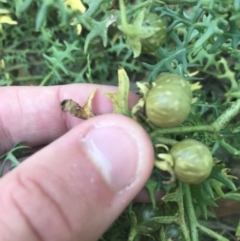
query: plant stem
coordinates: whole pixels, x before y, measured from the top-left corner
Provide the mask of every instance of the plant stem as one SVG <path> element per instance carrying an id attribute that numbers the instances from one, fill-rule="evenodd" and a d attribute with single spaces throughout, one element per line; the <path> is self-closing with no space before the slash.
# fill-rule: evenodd
<path id="1" fill-rule="evenodd" d="M 179 212 L 173 217 L 161 217 L 159 221 L 161 223 L 167 223 L 166 221 L 172 220 L 170 219 L 173 218 L 172 222 L 171 223 L 175 222 L 176 223 L 181 227 L 184 237 L 184 240 L 189 241 L 194 241 L 196 240 L 191 240 L 189 234 L 187 226 L 185 220 L 184 201 L 185 201 L 183 197 L 184 197 L 183 186 L 180 182 L 179 185 L 180 185 L 176 192 L 170 193 L 169 193 L 162 198 L 163 201 L 166 202 L 175 202 L 177 203 L 179 208 Z M 163 220 L 163 218 L 169 219 L 167 220 Z M 155 220 L 157 219 L 156 217 Z M 198 241 L 197 239 L 196 241 Z"/>
<path id="2" fill-rule="evenodd" d="M 151 138 L 155 138 L 164 134 L 178 134 L 194 132 L 208 132 L 217 133 L 223 129 L 240 111 L 240 99 L 239 99 L 233 103 L 232 104 L 224 113 L 222 113 L 216 121 L 210 125 L 194 126 L 190 126 L 178 127 L 162 129 L 156 129 L 151 133 L 150 134 Z"/>
<path id="3" fill-rule="evenodd" d="M 42 81 L 39 86 L 45 86 L 48 81 L 52 75 L 53 73 L 53 69 L 52 71 L 48 73 L 48 74 Z"/>
<path id="4" fill-rule="evenodd" d="M 151 138 L 157 137 L 162 135 L 163 134 L 174 134 L 194 132 L 200 132 L 205 131 L 210 132 L 214 132 L 214 128 L 213 130 L 212 126 L 185 126 L 183 127 L 178 127 L 162 129 L 156 129 L 151 133 L 150 134 Z"/>
<path id="5" fill-rule="evenodd" d="M 185 184 L 182 184 L 183 187 L 185 191 L 184 199 L 186 207 L 187 207 L 186 209 L 188 217 L 187 216 L 188 220 L 190 229 L 191 241 L 198 241 L 198 234 L 197 225 L 197 221 L 193 205 L 192 200 L 191 193 L 189 185 Z"/>
<path id="6" fill-rule="evenodd" d="M 219 140 L 219 144 L 223 147 L 231 154 L 236 156 L 240 155 L 240 151 L 235 148 L 229 144 L 224 141 L 226 140 Z"/>
<path id="7" fill-rule="evenodd" d="M 240 111 L 240 99 L 238 99 L 221 115 L 219 117 L 212 125 L 216 132 L 218 132 L 226 126 L 230 120 L 236 116 Z"/>
<path id="8" fill-rule="evenodd" d="M 179 210 L 179 225 L 181 226 L 184 236 L 185 240 L 188 241 L 190 239 L 189 232 L 189 231 L 186 224 L 185 220 L 185 216 L 184 201 L 184 197 L 183 186 L 180 182 L 179 184 L 180 185 L 179 189 L 181 193 L 180 198 L 180 200 L 182 201 L 178 202 Z"/>
<path id="9" fill-rule="evenodd" d="M 161 137 L 157 136 L 159 137 L 157 137 L 153 140 L 154 142 L 163 144 L 172 146 L 176 144 L 177 143 L 179 142 L 173 139 Z"/>

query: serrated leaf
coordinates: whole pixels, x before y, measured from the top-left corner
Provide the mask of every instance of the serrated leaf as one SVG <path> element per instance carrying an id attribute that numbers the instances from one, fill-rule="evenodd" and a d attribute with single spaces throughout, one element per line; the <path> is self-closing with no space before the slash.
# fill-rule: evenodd
<path id="1" fill-rule="evenodd" d="M 148 191 L 150 198 L 150 199 L 152 203 L 154 208 L 156 207 L 156 203 L 155 192 L 159 187 L 159 182 L 156 181 L 152 179 L 149 179 L 145 185 L 145 187 Z"/>
<path id="2" fill-rule="evenodd" d="M 187 68 L 188 64 L 187 57 L 187 50 L 185 47 L 184 43 L 180 41 L 179 37 L 174 33 L 169 34 L 171 35 L 172 39 L 176 44 L 176 48 L 172 51 L 172 47 L 168 49 L 169 48 L 159 48 L 157 52 L 157 54 L 161 60 L 157 64 L 153 65 L 151 65 L 147 63 L 142 63 L 144 67 L 146 67 L 151 73 L 149 76 L 148 81 L 150 82 L 154 81 L 159 73 L 166 72 L 174 73 L 177 74 L 184 75 L 188 74 Z M 177 70 L 176 68 L 177 65 Z"/>
<path id="3" fill-rule="evenodd" d="M 53 46 L 47 51 L 50 52 L 49 55 L 45 54 L 43 54 L 43 57 L 47 60 L 47 64 L 49 67 L 54 73 L 54 74 L 60 78 L 60 76 L 58 72 L 59 69 L 63 71 L 66 74 L 70 73 L 67 71 L 70 71 L 66 68 L 65 63 L 66 61 L 73 62 L 75 61 L 75 57 L 74 59 L 72 52 L 75 50 L 79 50 L 80 49 L 75 46 L 78 44 L 78 40 L 73 43 L 71 43 L 71 44 L 65 41 L 64 40 L 65 47 L 64 45 L 60 45 L 60 47 Z"/>
<path id="4" fill-rule="evenodd" d="M 224 192 L 222 190 L 223 184 L 220 182 L 216 180 L 212 179 L 209 180 L 211 181 L 209 181 L 213 189 L 214 189 L 218 196 L 223 197 L 224 197 Z"/>
<path id="5" fill-rule="evenodd" d="M 118 58 L 119 56 L 127 47 L 124 41 L 123 40 L 122 36 L 121 36 L 119 37 L 118 38 L 118 42 L 110 42 L 111 46 L 107 51 L 112 52 L 110 53 L 114 53 L 115 52 Z"/>
<path id="6" fill-rule="evenodd" d="M 202 182 L 202 185 L 207 194 L 212 198 L 214 198 L 214 194 L 211 187 L 210 183 L 206 181 Z"/>
<path id="7" fill-rule="evenodd" d="M 205 14 L 202 19 L 202 22 L 199 22 L 195 24 L 198 27 L 203 27 L 205 28 L 205 32 L 202 35 L 196 42 L 194 46 L 194 48 L 198 48 L 204 44 L 209 38 L 215 35 L 219 35 L 224 33 L 224 31 L 218 27 L 222 24 L 227 25 L 227 21 L 222 17 L 214 18 L 212 21 L 212 15 L 211 14 L 207 16 Z"/>
<path id="8" fill-rule="evenodd" d="M 212 178 L 218 181 L 226 186 L 232 190 L 236 191 L 236 186 L 234 184 L 231 180 L 227 178 L 227 176 L 223 174 L 222 169 L 225 167 L 222 165 L 215 165 L 212 170 L 211 174 L 210 174 L 209 178 Z"/>
<path id="9" fill-rule="evenodd" d="M 78 23 L 80 23 L 88 27 L 90 31 L 87 36 L 85 40 L 84 49 L 84 53 L 87 53 L 88 48 L 90 43 L 93 39 L 97 37 L 101 37 L 103 42 L 103 46 L 105 47 L 107 46 L 108 38 L 107 34 L 109 26 L 116 21 L 116 17 L 115 15 L 111 15 L 102 21 L 99 22 L 92 18 L 84 14 L 79 19 Z"/>
<path id="10" fill-rule="evenodd" d="M 205 219 L 207 219 L 207 206 L 211 206 L 216 207 L 217 205 L 212 198 L 213 197 L 209 197 L 203 188 L 201 184 L 199 185 L 191 186 L 191 193 L 192 197 L 195 201 L 199 207 L 202 214 Z"/>

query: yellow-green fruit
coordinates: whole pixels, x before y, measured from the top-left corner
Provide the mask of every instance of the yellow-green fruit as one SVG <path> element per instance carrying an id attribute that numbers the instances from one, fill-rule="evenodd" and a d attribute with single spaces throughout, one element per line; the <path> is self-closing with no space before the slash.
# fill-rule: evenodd
<path id="1" fill-rule="evenodd" d="M 170 151 L 174 161 L 174 171 L 176 175 L 177 179 L 185 183 L 192 184 L 197 184 L 203 181 L 210 175 L 213 165 L 213 159 L 211 153 L 206 145 L 198 141 L 191 139 L 186 139 L 181 141 L 174 145 Z"/>
<path id="2" fill-rule="evenodd" d="M 146 114 L 150 122 L 151 122 L 157 126 L 162 127 L 173 127 L 177 126 L 186 120 L 191 108 L 191 100 L 188 93 L 184 89 L 177 86 L 173 83 L 169 84 L 156 83 L 149 91 L 146 97 L 145 104 L 145 108 Z"/>
<path id="3" fill-rule="evenodd" d="M 180 88 L 185 91 L 185 92 L 189 97 L 191 101 L 192 97 L 192 94 L 191 87 L 188 81 L 185 80 L 185 79 L 178 75 L 169 73 L 165 73 L 167 74 L 159 75 L 154 82 L 157 84 L 162 84 L 167 85 L 165 84 L 172 85 L 173 85 Z"/>
<path id="4" fill-rule="evenodd" d="M 158 28 L 158 29 L 151 37 L 147 38 L 141 40 L 142 48 L 142 52 L 148 53 L 152 53 L 156 51 L 164 42 L 166 37 L 167 31 L 167 26 L 164 20 L 157 15 L 158 14 L 150 13 L 146 13 L 143 21 L 142 26 L 147 29 L 149 27 Z"/>

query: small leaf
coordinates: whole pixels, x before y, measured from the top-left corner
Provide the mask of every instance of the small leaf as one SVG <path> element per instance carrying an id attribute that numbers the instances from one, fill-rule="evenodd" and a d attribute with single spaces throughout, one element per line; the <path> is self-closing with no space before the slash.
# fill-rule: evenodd
<path id="1" fill-rule="evenodd" d="M 239 219 L 238 225 L 236 229 L 236 237 L 239 238 L 240 238 L 240 221 Z M 237 240 L 238 240 L 238 239 L 237 238 Z"/>
<path id="2" fill-rule="evenodd" d="M 156 207 L 156 203 L 155 192 L 159 187 L 159 183 L 156 181 L 152 179 L 149 179 L 145 185 L 145 187 L 148 191 L 150 198 L 151 201 L 154 208 Z"/>
<path id="3" fill-rule="evenodd" d="M 222 171 L 222 169 L 225 167 L 222 165 L 215 165 L 212 170 L 211 174 L 210 174 L 209 178 L 212 178 L 218 181 L 226 186 L 232 190 L 236 191 L 236 188 L 233 182 L 229 179 L 227 177 Z"/>
<path id="4" fill-rule="evenodd" d="M 81 24 L 82 23 L 89 26 L 90 30 L 90 31 L 85 40 L 84 49 L 84 53 L 87 53 L 88 48 L 90 43 L 94 38 L 98 36 L 101 37 L 103 42 L 103 46 L 105 47 L 107 46 L 108 38 L 107 34 L 109 26 L 116 21 L 116 19 L 114 15 L 111 15 L 104 20 L 100 22 L 99 22 L 88 16 L 85 15 L 84 14 L 80 20 Z"/>
<path id="5" fill-rule="evenodd" d="M 128 104 L 128 97 L 130 85 L 128 76 L 127 75 L 127 74 L 123 68 L 119 68 L 118 71 L 118 77 L 119 85 L 118 92 L 116 93 L 105 93 L 106 96 L 112 101 L 114 110 L 114 113 L 124 114 L 125 115 L 129 115 Z"/>
<path id="6" fill-rule="evenodd" d="M 212 187 L 218 195 L 218 196 L 223 197 L 224 197 L 224 191 L 223 193 L 222 188 L 223 184 L 220 182 L 216 180 L 212 179 L 211 178 L 210 183 Z"/>
<path id="7" fill-rule="evenodd" d="M 214 195 L 210 184 L 208 183 L 210 182 L 205 181 L 201 183 L 203 184 L 202 185 L 207 194 L 212 198 L 214 198 Z"/>

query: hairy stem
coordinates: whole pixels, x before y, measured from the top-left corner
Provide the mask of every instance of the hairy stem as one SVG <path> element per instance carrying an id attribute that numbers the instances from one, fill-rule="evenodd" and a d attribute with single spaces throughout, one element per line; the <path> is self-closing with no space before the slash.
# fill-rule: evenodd
<path id="1" fill-rule="evenodd" d="M 197 227 L 203 232 L 207 234 L 211 237 L 215 238 L 220 241 L 229 241 L 229 239 L 227 239 L 224 237 L 215 232 L 214 231 L 203 226 L 198 224 L 198 225 Z"/>
<path id="2" fill-rule="evenodd" d="M 190 186 L 186 184 L 182 184 L 185 191 L 184 200 L 184 202 L 187 208 L 186 209 L 187 216 L 189 224 L 190 229 L 191 241 L 198 241 L 198 235 L 197 224 L 197 220 L 194 209 L 192 201 L 191 193 L 190 188 Z"/>
<path id="3" fill-rule="evenodd" d="M 232 119 L 240 112 L 240 99 L 239 99 L 233 103 L 223 114 L 219 116 L 219 117 L 212 125 L 216 132 L 218 132 L 226 126 L 230 121 Z"/>
<path id="4" fill-rule="evenodd" d="M 194 132 L 208 132 L 217 133 L 223 129 L 240 111 L 240 99 L 239 99 L 233 103 L 232 104 L 226 111 L 221 114 L 217 120 L 210 125 L 194 126 L 190 126 L 178 127 L 162 129 L 156 129 L 151 133 L 150 134 L 151 138 L 154 138 L 162 135 L 163 134 L 178 134 Z"/>
<path id="5" fill-rule="evenodd" d="M 185 133 L 194 132 L 200 132 L 205 131 L 210 132 L 214 132 L 214 129 L 210 126 L 186 126 L 184 127 L 178 127 L 162 129 L 156 129 L 149 135 L 153 138 L 163 134 Z"/>
<path id="6" fill-rule="evenodd" d="M 176 144 L 177 143 L 179 142 L 173 139 L 161 137 L 155 137 L 153 141 L 157 143 L 159 143 L 172 146 Z"/>

